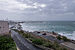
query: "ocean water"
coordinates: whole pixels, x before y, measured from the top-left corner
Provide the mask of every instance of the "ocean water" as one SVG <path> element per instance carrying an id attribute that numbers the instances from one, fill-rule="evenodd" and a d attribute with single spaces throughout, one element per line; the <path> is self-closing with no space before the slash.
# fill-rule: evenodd
<path id="1" fill-rule="evenodd" d="M 25 22 L 21 24 L 23 29 L 24 30 L 33 32 L 34 31 L 46 31 L 50 32 L 53 31 L 57 32 L 57 33 L 65 36 L 71 39 L 75 40 L 75 21 L 28 21 L 30 22 Z"/>

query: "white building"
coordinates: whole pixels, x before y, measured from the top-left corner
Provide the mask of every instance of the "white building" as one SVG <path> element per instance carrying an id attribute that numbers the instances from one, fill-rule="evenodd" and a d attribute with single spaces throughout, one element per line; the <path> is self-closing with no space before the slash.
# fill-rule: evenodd
<path id="1" fill-rule="evenodd" d="M 20 30 L 22 30 L 22 28 L 20 23 L 16 23 L 15 25 L 15 29 Z"/>
<path id="2" fill-rule="evenodd" d="M 2 35 L 9 34 L 9 25 L 7 21 L 0 21 L 0 34 Z"/>

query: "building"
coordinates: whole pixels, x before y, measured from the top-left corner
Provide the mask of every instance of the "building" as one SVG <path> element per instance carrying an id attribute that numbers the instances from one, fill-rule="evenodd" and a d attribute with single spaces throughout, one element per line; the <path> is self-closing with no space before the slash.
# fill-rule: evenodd
<path id="1" fill-rule="evenodd" d="M 16 23 L 15 26 L 16 29 L 18 30 L 22 30 L 22 27 L 20 23 Z"/>
<path id="2" fill-rule="evenodd" d="M 9 34 L 9 26 L 8 21 L 0 21 L 0 35 L 4 35 Z"/>

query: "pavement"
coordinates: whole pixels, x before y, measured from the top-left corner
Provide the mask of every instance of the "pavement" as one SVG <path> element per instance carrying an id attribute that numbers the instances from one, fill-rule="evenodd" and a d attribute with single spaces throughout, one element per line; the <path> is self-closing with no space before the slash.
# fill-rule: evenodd
<path id="1" fill-rule="evenodd" d="M 20 50 L 41 50 L 41 49 L 34 46 L 30 43 L 24 38 L 16 32 L 12 30 L 11 31 L 11 35 L 16 44 L 19 49 Z"/>
<path id="2" fill-rule="evenodd" d="M 60 43 L 63 45 L 69 48 L 71 49 L 69 50 L 75 50 L 75 44 L 74 44 L 70 42 L 63 42 L 65 43 Z"/>

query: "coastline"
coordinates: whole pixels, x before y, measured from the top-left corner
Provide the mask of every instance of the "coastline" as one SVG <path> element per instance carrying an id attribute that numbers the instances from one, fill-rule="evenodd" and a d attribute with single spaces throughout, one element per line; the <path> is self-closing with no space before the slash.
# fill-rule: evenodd
<path id="1" fill-rule="evenodd" d="M 52 32 L 52 31 L 56 32 L 61 35 L 66 36 L 66 37 L 71 39 L 74 40 L 75 40 L 75 30 L 74 32 L 75 28 L 74 29 L 75 25 L 74 23 L 75 23 L 75 22 L 70 22 L 71 21 L 68 22 L 67 20 L 67 23 L 63 21 L 62 22 L 58 21 L 57 22 L 53 21 L 55 22 L 47 21 L 41 21 L 43 22 L 36 21 L 32 21 L 34 22 L 28 21 L 30 22 L 19 23 L 22 25 L 22 29 L 26 31 L 32 32 L 37 31 L 45 31 Z"/>
<path id="2" fill-rule="evenodd" d="M 11 26 L 10 24 L 11 28 L 15 27 L 16 29 L 18 27 L 18 23 L 19 24 L 22 30 L 30 32 L 34 32 L 36 31 L 39 32 L 44 32 L 42 31 L 47 32 L 53 32 L 51 31 L 46 31 L 42 30 L 44 31 L 38 30 L 40 31 L 36 30 L 31 29 L 33 30 L 31 31 L 30 30 L 30 29 L 24 27 L 25 25 L 23 23 L 15 22 L 15 24 Z M 70 33 L 66 32 L 68 33 L 64 32 L 59 32 L 53 31 L 56 33 L 62 36 L 66 36 L 68 38 L 72 40 L 75 40 L 75 31 Z M 26 27 L 27 27 L 27 26 L 26 25 Z M 38 28 L 37 27 L 37 29 L 38 29 Z"/>
<path id="3" fill-rule="evenodd" d="M 74 32 L 75 34 L 75 30 L 72 34 L 68 33 L 70 34 L 67 33 L 67 34 L 63 32 L 54 32 L 57 33 L 59 35 L 67 37 L 68 39 L 75 40 L 75 36 Z M 24 30 L 24 31 L 31 32 L 45 32 L 45 33 L 50 31 L 35 31 L 31 30 L 33 31 Z"/>
<path id="4" fill-rule="evenodd" d="M 69 39 L 68 38 L 57 33 L 53 31 L 52 32 L 44 31 L 32 31 L 34 32 L 23 30 L 22 28 L 24 27 L 20 27 L 23 25 L 20 25 L 20 23 L 18 23 L 19 25 L 18 24 L 19 28 L 18 26 L 17 30 L 21 31 L 21 30 L 25 32 L 23 33 L 32 34 L 36 37 L 36 36 L 41 37 L 45 39 L 50 40 L 52 42 L 56 42 L 60 44 L 61 45 L 63 45 L 70 49 L 75 49 L 74 47 L 70 47 L 74 45 L 75 45 L 75 40 Z M 69 43 L 72 45 L 68 45 Z M 24 36 L 24 35 L 23 34 L 23 36 Z M 66 44 L 67 44 L 67 45 L 66 45 Z"/>

